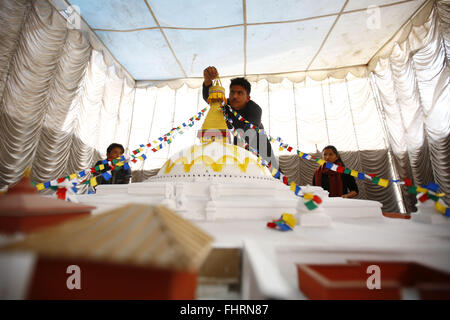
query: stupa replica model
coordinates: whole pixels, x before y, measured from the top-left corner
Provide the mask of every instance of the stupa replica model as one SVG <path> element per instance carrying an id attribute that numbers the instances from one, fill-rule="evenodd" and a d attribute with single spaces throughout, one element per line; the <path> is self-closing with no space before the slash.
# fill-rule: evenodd
<path id="1" fill-rule="evenodd" d="M 375 201 L 335 198 L 328 198 L 328 192 L 319 187 L 308 186 L 301 188 L 303 192 L 313 193 L 322 199 L 322 206 L 312 211 L 305 207 L 303 198 L 298 196 L 278 180 L 274 179 L 268 168 L 263 165 L 261 159 L 246 149 L 229 143 L 230 136 L 221 107 L 226 101 L 225 90 L 220 84 L 220 80 L 216 80 L 209 92 L 208 102 L 211 107 L 199 133 L 200 143 L 189 147 L 171 157 L 162 167 L 156 175 L 141 183 L 133 183 L 126 185 L 98 185 L 96 195 L 78 195 L 79 202 L 99 206 L 112 206 L 133 202 L 152 204 L 163 204 L 174 210 L 186 219 L 199 220 L 244 219 L 244 220 L 261 219 L 269 220 L 278 217 L 283 213 L 295 214 L 299 224 L 305 226 L 329 226 L 333 217 L 382 217 L 381 208 L 382 204 Z"/>

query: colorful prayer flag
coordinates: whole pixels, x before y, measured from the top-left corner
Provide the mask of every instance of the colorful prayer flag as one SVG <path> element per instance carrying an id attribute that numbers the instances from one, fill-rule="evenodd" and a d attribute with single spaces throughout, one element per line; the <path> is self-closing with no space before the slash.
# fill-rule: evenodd
<path id="1" fill-rule="evenodd" d="M 419 196 L 419 201 L 422 202 L 424 202 L 430 198 L 426 195 L 428 194 L 423 194 L 420 198 Z"/>
<path id="2" fill-rule="evenodd" d="M 438 192 L 439 188 L 439 185 L 436 184 L 432 182 L 428 183 L 427 185 L 423 185 L 423 187 L 435 192 Z"/>
<path id="3" fill-rule="evenodd" d="M 319 196 L 315 195 L 314 196 L 312 200 L 317 204 L 321 204 L 322 202 L 322 200 Z"/>
<path id="4" fill-rule="evenodd" d="M 296 187 L 296 183 L 295 182 L 291 182 L 290 186 L 290 190 L 293 192 L 295 192 Z"/>
<path id="5" fill-rule="evenodd" d="M 446 205 L 444 205 L 438 201 L 436 202 L 435 203 L 435 208 L 440 212 L 444 214 L 446 214 L 446 212 L 447 208 L 444 206 Z"/>
<path id="6" fill-rule="evenodd" d="M 97 177 L 93 177 L 90 179 L 90 183 L 92 187 L 94 187 L 98 184 L 96 178 Z"/>
<path id="7" fill-rule="evenodd" d="M 304 203 L 306 207 L 310 210 L 313 210 L 318 207 L 317 206 L 314 202 L 313 200 L 310 200 Z"/>
<path id="8" fill-rule="evenodd" d="M 380 178 L 379 183 L 378 181 L 378 185 L 379 185 L 383 187 L 387 187 L 389 183 L 389 180 Z"/>
<path id="9" fill-rule="evenodd" d="M 107 172 L 103 172 L 105 173 L 102 173 L 102 175 L 105 180 L 106 181 L 110 180 L 112 177 L 112 175 Z"/>
<path id="10" fill-rule="evenodd" d="M 417 187 L 416 190 L 418 193 L 426 193 L 429 191 L 426 189 L 421 187 Z"/>
<path id="11" fill-rule="evenodd" d="M 413 186 L 409 186 L 408 188 L 408 192 L 412 194 L 416 194 L 418 193 L 416 189 L 417 188 Z"/>
<path id="12" fill-rule="evenodd" d="M 310 193 L 305 193 L 304 196 L 305 199 L 309 200 L 313 199 L 314 195 Z"/>

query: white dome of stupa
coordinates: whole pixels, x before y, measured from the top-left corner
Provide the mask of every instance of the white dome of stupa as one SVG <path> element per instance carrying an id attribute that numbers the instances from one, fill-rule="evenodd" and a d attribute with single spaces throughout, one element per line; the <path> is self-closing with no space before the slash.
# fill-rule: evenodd
<path id="1" fill-rule="evenodd" d="M 166 161 L 157 174 L 150 180 L 163 180 L 165 181 L 173 179 L 180 180 L 189 180 L 203 178 L 236 178 L 264 180 L 274 180 L 268 169 L 262 165 L 261 160 L 253 154 L 241 147 L 221 141 L 209 141 L 191 146 L 179 152 Z"/>

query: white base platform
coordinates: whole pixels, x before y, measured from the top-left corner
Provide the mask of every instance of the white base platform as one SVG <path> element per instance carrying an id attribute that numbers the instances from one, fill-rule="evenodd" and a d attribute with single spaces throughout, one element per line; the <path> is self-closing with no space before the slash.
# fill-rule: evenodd
<path id="1" fill-rule="evenodd" d="M 154 181 L 124 185 L 99 185 L 96 195 L 81 195 L 75 196 L 78 202 L 97 206 L 99 209 L 105 207 L 110 209 L 110 204 L 123 204 L 131 202 L 154 204 L 163 204 L 174 210 L 186 219 L 195 220 L 219 221 L 232 219 L 267 220 L 278 219 L 283 212 L 293 214 L 303 226 L 330 226 L 333 220 L 344 218 L 376 218 L 383 219 L 381 208 L 382 204 L 376 201 L 338 198 L 328 198 L 328 192 L 319 187 L 306 186 L 301 188 L 306 192 L 312 192 L 320 196 L 323 201 L 319 208 L 311 211 L 304 206 L 303 199 L 294 195 L 290 189 L 279 181 L 271 178 L 265 179 L 194 177 L 181 182 L 179 180 L 160 182 L 162 181 Z"/>

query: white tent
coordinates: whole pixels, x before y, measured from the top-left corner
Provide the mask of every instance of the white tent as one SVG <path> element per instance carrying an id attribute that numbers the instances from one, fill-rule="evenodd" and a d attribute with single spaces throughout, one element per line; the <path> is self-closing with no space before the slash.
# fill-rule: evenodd
<path id="1" fill-rule="evenodd" d="M 231 1 L 177 1 L 139 0 L 127 1 L 1 0 L 0 5 L 0 161 L 0 186 L 17 182 L 27 166 L 32 166 L 33 179 L 39 182 L 50 181 L 91 167 L 112 141 L 122 143 L 128 152 L 160 136 L 206 106 L 201 97 L 202 70 L 209 65 L 217 66 L 226 88 L 232 76 L 246 76 L 252 83 L 251 97 L 263 108 L 263 123 L 271 136 L 278 136 L 304 152 L 315 152 L 331 143 L 341 150 L 347 167 L 391 179 L 410 178 L 417 185 L 435 181 L 446 194 L 450 194 L 450 114 L 449 71 L 448 65 L 450 6 L 448 1 L 341 0 Z M 360 197 L 382 201 L 386 211 L 412 211 L 415 197 L 393 186 L 386 189 L 359 180 Z M 172 154 L 195 141 L 195 127 L 168 147 L 132 167 L 136 174 L 157 168 Z M 303 185 L 310 182 L 314 164 L 280 151 L 280 163 L 287 175 Z"/>

